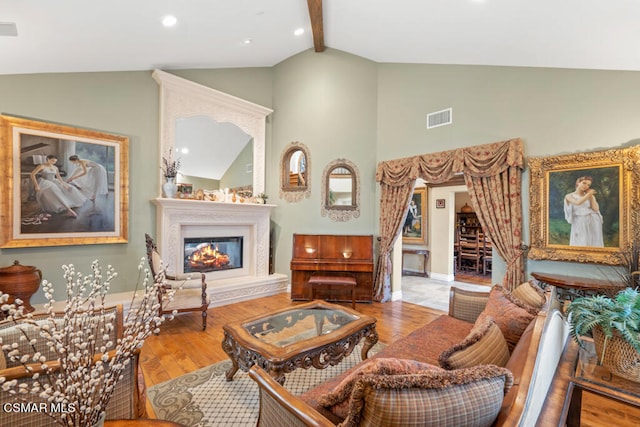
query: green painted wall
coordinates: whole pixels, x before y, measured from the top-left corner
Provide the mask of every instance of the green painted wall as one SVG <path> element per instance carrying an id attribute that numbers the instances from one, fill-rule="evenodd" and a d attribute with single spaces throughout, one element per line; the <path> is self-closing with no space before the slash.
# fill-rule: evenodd
<path id="1" fill-rule="evenodd" d="M 376 184 L 374 179 L 376 162 L 377 67 L 375 63 L 340 51 L 329 49 L 320 54 L 310 50 L 288 59 L 274 67 L 274 96 L 273 133 L 270 148 L 268 168 L 271 178 L 268 184 L 269 203 L 278 205 L 272 215 L 276 240 L 276 272 L 288 274 L 292 250 L 292 233 L 331 234 L 378 234 L 374 214 L 378 201 L 375 197 Z M 321 216 L 321 187 L 324 168 L 330 162 L 339 158 L 350 159 L 359 168 L 361 187 L 361 217 L 345 222 L 336 222 Z M 279 176 L 278 172 L 280 157 L 292 141 L 300 141 L 310 149 L 310 159 L 311 197 L 296 203 L 289 203 L 278 197 Z"/>
<path id="2" fill-rule="evenodd" d="M 640 72 L 626 72 L 506 67 L 389 64 L 380 64 L 378 68 L 378 133 L 377 160 L 381 161 L 510 139 L 518 137 L 523 139 L 526 157 L 574 153 L 630 145 L 640 143 L 640 103 L 637 98 L 640 91 Z M 597 276 L 601 276 L 608 269 L 600 266 L 550 261 L 528 261 L 527 272 L 539 271 Z M 426 130 L 426 114 L 449 107 L 453 107 L 453 124 Z M 523 191 L 525 242 L 529 242 L 529 172 L 527 167 L 524 176 Z M 495 260 L 494 278 L 501 278 L 505 267 Z"/>
<path id="3" fill-rule="evenodd" d="M 104 266 L 112 264 L 119 273 L 119 279 L 111 285 L 113 292 L 133 289 L 138 275 L 137 267 L 140 259 L 145 255 L 144 232 L 155 234 L 155 208 L 150 201 L 158 196 L 159 122 L 159 90 L 149 71 L 136 72 L 80 73 L 18 75 L 0 75 L 0 113 L 129 136 L 129 184 L 129 240 L 127 244 L 0 249 L 0 266 L 9 266 L 17 259 L 24 265 L 33 265 L 42 270 L 44 278 L 52 282 L 59 293 L 57 299 L 63 299 L 64 286 L 61 265 L 72 263 L 82 272 L 89 273 L 92 260 L 99 259 Z M 236 70 L 232 69 L 187 71 L 176 74 L 268 107 L 272 98 L 272 70 L 265 68 Z M 32 299 L 33 303 L 44 302 L 44 296 L 40 290 Z"/>
<path id="4" fill-rule="evenodd" d="M 377 162 L 391 159 L 520 137 L 524 140 L 526 156 L 540 156 L 593 150 L 637 143 L 640 136 L 639 72 L 622 72 L 498 67 L 394 64 L 380 64 L 330 48 L 322 54 L 307 50 L 270 68 L 171 71 L 176 75 L 276 110 L 267 120 L 266 189 L 270 203 L 277 205 L 272 218 L 276 239 L 276 272 L 289 273 L 292 233 L 331 233 L 378 234 L 379 190 L 374 178 Z M 8 266 L 16 259 L 25 265 L 35 265 L 62 291 L 61 263 L 73 263 L 85 272 L 94 258 L 115 266 L 121 275 L 112 291 L 132 289 L 136 280 L 138 260 L 144 255 L 144 232 L 155 233 L 155 209 L 150 201 L 158 195 L 158 88 L 149 71 L 131 72 L 0 75 L 0 112 L 129 136 L 130 140 L 129 244 L 0 249 L 0 266 Z M 361 181 L 361 216 L 343 224 L 320 216 L 321 177 L 325 165 L 337 158 L 346 158 L 358 165 Z M 288 203 L 278 197 L 280 155 L 291 141 L 302 141 L 310 150 L 312 195 L 298 203 Z M 599 274 L 602 267 L 546 261 L 528 262 L 528 271 L 577 272 Z M 454 107 L 453 125 L 426 131 L 425 114 L 448 107 Z M 528 169 L 524 182 L 525 230 L 528 226 Z M 32 302 L 43 302 L 43 296 L 38 292 Z"/>

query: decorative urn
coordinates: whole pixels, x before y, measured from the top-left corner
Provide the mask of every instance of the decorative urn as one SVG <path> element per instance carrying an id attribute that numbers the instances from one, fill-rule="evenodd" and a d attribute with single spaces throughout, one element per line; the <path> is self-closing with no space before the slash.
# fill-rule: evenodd
<path id="1" fill-rule="evenodd" d="M 10 296 L 8 303 L 13 303 L 16 299 L 20 299 L 23 303 L 25 311 L 30 312 L 35 310 L 30 303 L 30 298 L 38 289 L 42 280 L 42 274 L 40 270 L 32 266 L 22 266 L 17 259 L 12 266 L 0 268 L 0 291 Z"/>

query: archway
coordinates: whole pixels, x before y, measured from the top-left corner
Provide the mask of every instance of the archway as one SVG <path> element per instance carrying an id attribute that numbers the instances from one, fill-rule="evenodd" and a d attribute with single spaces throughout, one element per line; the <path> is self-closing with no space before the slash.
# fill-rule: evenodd
<path id="1" fill-rule="evenodd" d="M 421 178 L 428 182 L 441 183 L 453 178 L 456 174 L 463 173 L 473 207 L 483 228 L 492 240 L 499 256 L 504 259 L 507 267 L 503 285 L 510 289 L 522 282 L 524 274 L 524 266 L 522 244 L 522 209 L 521 192 L 522 170 L 524 166 L 524 148 L 520 138 L 500 142 L 382 162 L 377 167 L 376 180 L 381 184 L 380 230 L 380 250 L 374 280 L 374 300 L 383 302 L 391 298 L 390 279 L 391 265 L 390 256 L 395 240 L 399 237 L 416 179 Z"/>

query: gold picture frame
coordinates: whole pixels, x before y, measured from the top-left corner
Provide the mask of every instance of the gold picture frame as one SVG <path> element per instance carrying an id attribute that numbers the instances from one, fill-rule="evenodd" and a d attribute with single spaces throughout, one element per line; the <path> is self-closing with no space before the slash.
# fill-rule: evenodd
<path id="1" fill-rule="evenodd" d="M 427 195 L 426 188 L 415 188 L 407 215 L 407 216 L 403 225 L 402 235 L 403 243 L 415 243 L 422 244 L 426 243 L 427 234 L 426 236 L 427 219 L 426 217 Z"/>
<path id="2" fill-rule="evenodd" d="M 128 137 L 68 126 L 2 115 L 0 119 L 0 158 L 4 167 L 1 173 L 3 184 L 0 188 L 0 247 L 5 248 L 121 243 L 128 242 Z"/>
<path id="3" fill-rule="evenodd" d="M 640 159 L 638 147 L 546 157 L 530 158 L 528 162 L 530 170 L 530 247 L 528 258 L 536 260 L 550 260 L 619 265 L 623 263 L 625 252 L 629 251 L 633 242 L 637 242 L 640 235 L 639 209 Z"/>

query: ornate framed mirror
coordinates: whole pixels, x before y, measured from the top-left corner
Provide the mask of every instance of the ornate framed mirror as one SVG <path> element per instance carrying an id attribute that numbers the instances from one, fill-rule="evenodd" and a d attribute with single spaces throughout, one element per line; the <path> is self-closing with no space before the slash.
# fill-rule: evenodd
<path id="1" fill-rule="evenodd" d="M 206 188 L 209 182 L 219 181 L 221 176 L 227 172 L 230 164 L 242 163 L 235 170 L 243 169 L 244 174 L 252 174 L 246 183 L 241 181 L 238 185 L 250 184 L 253 194 L 263 193 L 265 188 L 265 160 L 266 118 L 273 110 L 156 69 L 152 75 L 160 87 L 160 157 L 178 149 L 177 157 L 181 157 L 185 168 L 190 168 L 191 162 L 187 155 L 193 158 L 194 162 L 204 160 L 204 166 L 192 169 L 205 172 L 193 172 L 196 185 Z M 213 164 L 227 157 L 231 160 L 219 168 Z M 213 175 L 207 176 L 216 170 L 221 170 Z M 228 187 L 236 187 L 234 183 Z"/>
<path id="2" fill-rule="evenodd" d="M 284 199 L 288 202 L 297 202 L 305 198 L 309 198 L 311 193 L 311 187 L 310 183 L 311 177 L 310 171 L 311 165 L 311 160 L 308 147 L 300 142 L 294 141 L 284 149 L 280 163 L 280 198 Z"/>
<path id="3" fill-rule="evenodd" d="M 346 221 L 360 216 L 360 199 L 359 195 L 360 181 L 358 170 L 355 164 L 348 160 L 344 159 L 336 159 L 328 164 L 323 171 L 322 188 L 322 197 L 321 216 L 326 216 L 335 221 Z"/>

